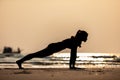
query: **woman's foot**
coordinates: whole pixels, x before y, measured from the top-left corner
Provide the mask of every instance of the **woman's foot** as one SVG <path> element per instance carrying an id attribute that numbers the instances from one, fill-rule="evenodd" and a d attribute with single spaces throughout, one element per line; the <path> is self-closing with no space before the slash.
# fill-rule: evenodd
<path id="1" fill-rule="evenodd" d="M 17 65 L 18 65 L 19 69 L 24 69 L 22 66 L 20 61 L 18 61 L 20 60 L 16 61 Z"/>

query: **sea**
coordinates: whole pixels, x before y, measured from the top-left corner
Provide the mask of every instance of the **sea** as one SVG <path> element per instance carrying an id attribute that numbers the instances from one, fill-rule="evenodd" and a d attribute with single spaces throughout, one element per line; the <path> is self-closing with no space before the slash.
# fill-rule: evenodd
<path id="1" fill-rule="evenodd" d="M 76 65 L 74 66 L 81 68 L 120 68 L 120 53 L 77 53 Z M 34 58 L 30 60 L 24 62 L 23 65 L 24 68 L 69 68 L 69 65 L 70 53 L 56 53 L 52 55 L 47 57 L 41 58 Z M 0 69 L 9 68 L 18 68 L 17 63 L 16 65 L 16 61 L 22 58 L 28 54 L 15 54 L 11 53 L 13 54 L 9 53 L 3 54 L 1 52 L 0 57 Z"/>

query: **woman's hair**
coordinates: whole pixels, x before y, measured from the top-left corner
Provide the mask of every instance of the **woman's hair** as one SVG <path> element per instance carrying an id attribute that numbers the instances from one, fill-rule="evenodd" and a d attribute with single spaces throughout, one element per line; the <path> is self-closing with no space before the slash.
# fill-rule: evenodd
<path id="1" fill-rule="evenodd" d="M 88 33 L 86 31 L 82 30 L 78 30 L 75 36 L 75 38 L 78 38 L 76 39 L 81 40 L 87 37 L 88 35 Z"/>

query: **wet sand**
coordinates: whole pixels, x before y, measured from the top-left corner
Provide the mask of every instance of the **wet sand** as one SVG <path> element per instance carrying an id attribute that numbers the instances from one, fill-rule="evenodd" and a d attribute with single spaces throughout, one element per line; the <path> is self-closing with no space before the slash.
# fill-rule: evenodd
<path id="1" fill-rule="evenodd" d="M 35 69 L 29 68 L 22 70 L 15 68 L 8 68 L 4 69 L 0 69 L 0 80 L 120 80 L 120 68 L 90 68 L 80 69 L 72 70 L 65 68 L 39 68 Z"/>

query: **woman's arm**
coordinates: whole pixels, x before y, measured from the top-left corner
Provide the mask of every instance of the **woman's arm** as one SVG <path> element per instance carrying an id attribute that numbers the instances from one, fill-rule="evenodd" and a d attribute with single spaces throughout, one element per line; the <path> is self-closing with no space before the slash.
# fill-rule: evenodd
<path id="1" fill-rule="evenodd" d="M 75 47 L 71 49 L 71 51 L 70 55 L 71 53 L 70 58 L 70 65 L 69 63 L 70 68 L 75 68 L 75 63 L 77 55 L 76 56 L 77 52 L 77 47 Z"/>

